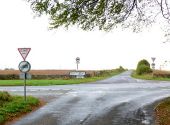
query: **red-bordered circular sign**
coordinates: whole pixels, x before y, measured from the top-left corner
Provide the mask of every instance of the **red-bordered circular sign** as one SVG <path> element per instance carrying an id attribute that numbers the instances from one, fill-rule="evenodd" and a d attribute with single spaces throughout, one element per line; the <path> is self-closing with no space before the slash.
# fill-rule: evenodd
<path id="1" fill-rule="evenodd" d="M 18 66 L 20 71 L 24 73 L 26 73 L 30 71 L 31 67 L 30 63 L 27 61 L 22 61 L 18 64 L 20 65 Z"/>

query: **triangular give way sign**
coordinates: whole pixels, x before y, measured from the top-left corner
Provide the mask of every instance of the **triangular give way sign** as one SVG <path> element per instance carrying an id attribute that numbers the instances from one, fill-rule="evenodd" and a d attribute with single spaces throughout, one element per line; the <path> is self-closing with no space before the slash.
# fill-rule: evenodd
<path id="1" fill-rule="evenodd" d="M 31 49 L 32 48 L 18 48 L 18 50 L 22 57 L 25 62 L 27 56 L 29 53 Z"/>

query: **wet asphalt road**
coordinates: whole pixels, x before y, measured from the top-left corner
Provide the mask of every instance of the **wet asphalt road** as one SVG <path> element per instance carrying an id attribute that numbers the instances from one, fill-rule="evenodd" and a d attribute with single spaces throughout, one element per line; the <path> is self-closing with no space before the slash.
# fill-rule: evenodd
<path id="1" fill-rule="evenodd" d="M 166 97 L 170 96 L 170 83 L 166 82 L 160 82 L 140 80 L 134 79 L 130 77 L 131 71 L 128 71 L 117 76 L 104 80 L 97 82 L 86 84 L 75 85 L 47 86 L 43 86 L 27 87 L 27 94 L 35 96 L 43 99 L 48 102 L 46 105 L 36 111 L 29 114 L 24 117 L 11 125 L 154 125 L 154 118 L 153 111 L 154 105 L 158 104 L 158 101 Z M 11 93 L 23 95 L 23 87 L 0 87 L 0 91 L 3 90 L 8 91 Z"/>

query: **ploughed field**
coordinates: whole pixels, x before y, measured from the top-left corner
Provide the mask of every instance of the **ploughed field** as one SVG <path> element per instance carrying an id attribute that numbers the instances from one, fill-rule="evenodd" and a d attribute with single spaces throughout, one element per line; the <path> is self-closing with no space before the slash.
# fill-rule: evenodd
<path id="1" fill-rule="evenodd" d="M 31 70 L 29 73 L 32 75 L 70 75 L 68 74 L 72 71 L 76 71 L 74 70 Z M 8 75 L 12 74 L 19 75 L 20 73 L 20 71 L 18 70 L 0 70 L 0 75 Z M 96 72 L 98 71 L 92 70 L 83 70 L 87 73 L 85 74 L 91 74 L 92 75 Z"/>
<path id="2" fill-rule="evenodd" d="M 77 70 L 32 70 L 28 73 L 31 74 L 32 78 L 31 79 L 39 80 L 46 79 L 70 79 L 68 78 L 73 77 L 75 76 L 70 76 L 70 72 L 74 72 Z M 19 80 L 20 78 L 19 76 L 21 75 L 18 75 L 22 73 L 18 70 L 0 70 L 0 80 Z M 82 72 L 86 72 L 86 75 L 84 76 L 88 77 L 92 77 L 97 75 L 98 73 L 98 71 L 87 70 Z"/>

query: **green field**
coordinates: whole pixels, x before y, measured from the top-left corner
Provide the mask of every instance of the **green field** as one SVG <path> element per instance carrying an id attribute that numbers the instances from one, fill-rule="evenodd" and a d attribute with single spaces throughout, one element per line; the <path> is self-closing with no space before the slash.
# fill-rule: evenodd
<path id="1" fill-rule="evenodd" d="M 47 80 L 27 80 L 27 85 L 30 86 L 40 86 L 55 85 L 62 85 L 77 84 L 83 83 L 92 82 L 100 80 L 105 79 L 112 76 L 117 75 L 123 72 L 124 71 L 120 71 L 116 70 L 112 72 L 107 74 L 107 73 L 101 76 L 97 77 L 92 77 L 81 79 L 66 79 L 68 80 L 63 79 Z M 0 80 L 0 86 L 23 86 L 24 84 L 23 80 Z"/>
<path id="2" fill-rule="evenodd" d="M 39 86 L 54 85 L 61 85 L 76 84 L 88 82 L 91 82 L 99 80 L 103 78 L 104 77 L 93 77 L 93 78 L 77 79 L 73 79 L 65 80 L 61 79 L 53 80 L 27 80 L 27 85 L 32 86 Z M 24 85 L 24 84 L 23 80 L 0 80 L 0 86 L 20 86 Z"/>
<path id="3" fill-rule="evenodd" d="M 19 96 L 12 96 L 8 94 L 10 93 L 4 92 L 0 92 L 0 124 L 2 124 L 6 121 L 12 120 L 14 118 L 28 112 L 33 111 L 31 110 L 35 107 L 38 107 L 39 105 L 40 104 L 38 99 L 33 97 L 27 97 L 27 101 L 25 102 L 23 97 Z"/>

